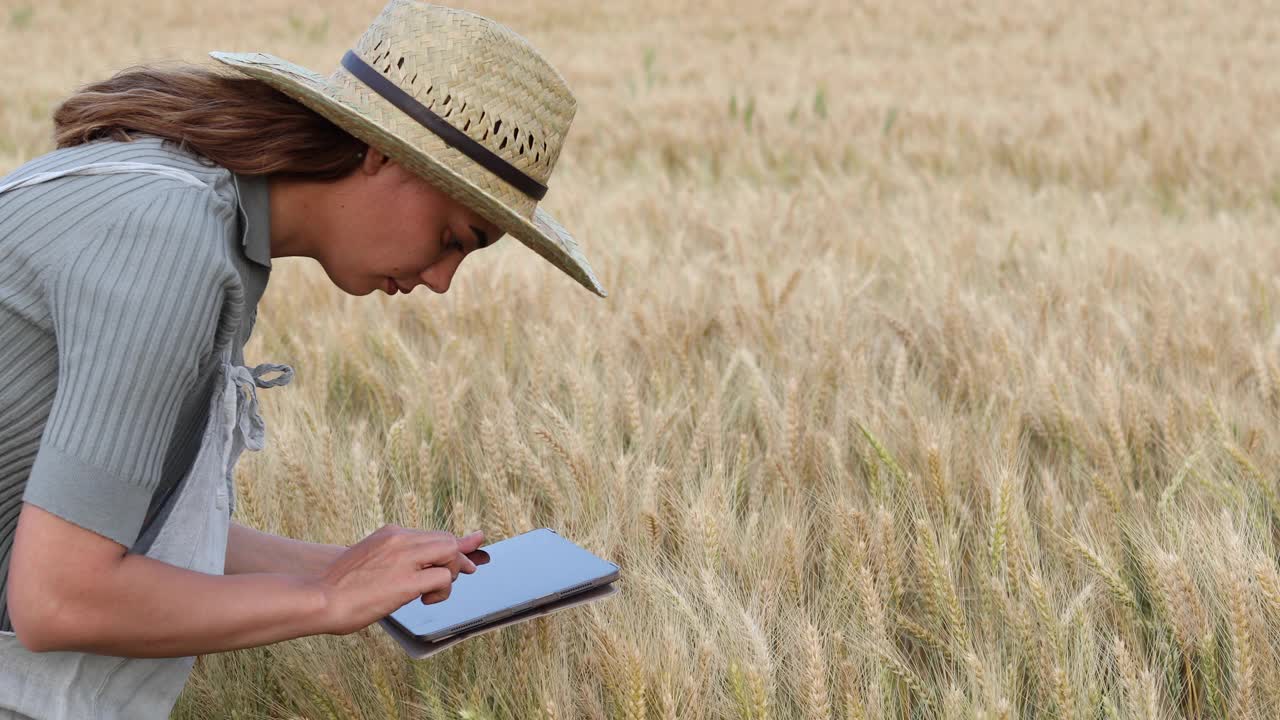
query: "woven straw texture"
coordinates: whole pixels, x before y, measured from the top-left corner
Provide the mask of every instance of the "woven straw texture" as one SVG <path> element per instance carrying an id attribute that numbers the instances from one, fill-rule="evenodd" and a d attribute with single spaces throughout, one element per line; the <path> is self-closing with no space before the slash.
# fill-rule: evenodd
<path id="1" fill-rule="evenodd" d="M 562 77 L 526 40 L 499 23 L 470 12 L 408 0 L 390 0 L 352 48 L 360 58 L 446 122 L 538 182 L 547 184 L 576 110 L 576 101 Z M 340 65 L 327 77 L 266 53 L 213 53 L 212 57 L 289 95 L 440 188 L 535 251 L 602 298 L 607 295 L 572 235 L 528 196 L 454 148 L 363 84 Z"/>

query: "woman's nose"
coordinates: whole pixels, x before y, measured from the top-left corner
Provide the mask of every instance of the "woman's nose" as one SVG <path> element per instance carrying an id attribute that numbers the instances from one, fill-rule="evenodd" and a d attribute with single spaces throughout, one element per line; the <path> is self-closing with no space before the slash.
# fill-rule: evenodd
<path id="1" fill-rule="evenodd" d="M 462 256 L 459 252 L 456 258 L 445 258 L 431 266 L 422 274 L 423 283 L 433 291 L 439 294 L 443 294 L 449 289 L 453 277 L 461 262 Z"/>

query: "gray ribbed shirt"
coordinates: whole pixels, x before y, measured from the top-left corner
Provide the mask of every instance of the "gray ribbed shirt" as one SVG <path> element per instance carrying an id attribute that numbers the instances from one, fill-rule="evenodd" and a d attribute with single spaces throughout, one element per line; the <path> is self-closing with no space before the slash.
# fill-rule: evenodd
<path id="1" fill-rule="evenodd" d="M 269 210 L 266 176 L 240 175 L 153 135 L 137 135 L 133 142 L 102 141 L 56 150 L 20 166 L 0 182 L 93 162 L 134 161 L 180 168 L 206 183 L 205 189 L 156 174 L 69 175 L 0 193 L 0 630 L 12 630 L 5 600 L 10 551 L 23 500 L 129 547 L 168 489 L 185 475 L 198 452 L 217 363 L 216 348 L 230 342 L 234 361 L 243 365 L 243 354 L 270 271 Z"/>

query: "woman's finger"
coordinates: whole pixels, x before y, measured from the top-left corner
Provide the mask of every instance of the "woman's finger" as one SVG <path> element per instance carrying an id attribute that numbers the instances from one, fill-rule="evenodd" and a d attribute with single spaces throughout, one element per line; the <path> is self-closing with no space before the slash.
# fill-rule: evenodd
<path id="1" fill-rule="evenodd" d="M 416 590 L 425 597 L 441 591 L 448 591 L 451 587 L 452 580 L 447 578 L 448 569 L 441 567 L 428 567 L 415 575 Z"/>
<path id="2" fill-rule="evenodd" d="M 478 549 L 484 540 L 484 535 L 483 531 L 476 531 L 458 538 L 458 551 L 464 553 L 469 553 Z"/>
<path id="3" fill-rule="evenodd" d="M 428 593 L 423 596 L 423 602 L 426 604 L 431 604 L 440 602 L 446 599 L 450 596 L 452 585 L 448 585 L 440 589 Z"/>
<path id="4" fill-rule="evenodd" d="M 412 555 L 419 567 L 426 566 L 444 566 L 454 563 L 459 551 L 457 541 L 452 535 L 437 535 L 433 534 L 424 536 L 412 549 Z"/>

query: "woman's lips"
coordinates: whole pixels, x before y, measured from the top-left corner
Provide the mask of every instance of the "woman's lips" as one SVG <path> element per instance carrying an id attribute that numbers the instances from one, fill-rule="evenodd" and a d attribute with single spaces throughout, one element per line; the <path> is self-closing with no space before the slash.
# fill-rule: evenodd
<path id="1" fill-rule="evenodd" d="M 416 285 L 405 288 L 399 285 L 398 281 L 391 276 L 384 276 L 384 282 L 382 289 L 390 295 L 394 295 L 398 293 L 410 294 Z"/>

